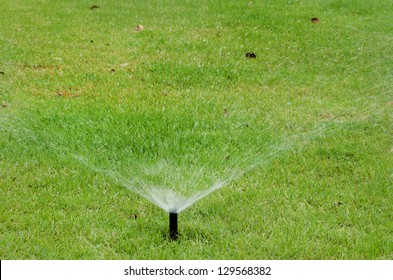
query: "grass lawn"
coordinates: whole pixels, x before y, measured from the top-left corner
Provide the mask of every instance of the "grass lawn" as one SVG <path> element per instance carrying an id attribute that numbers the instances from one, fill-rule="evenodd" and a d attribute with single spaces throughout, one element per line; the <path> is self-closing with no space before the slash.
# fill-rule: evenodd
<path id="1" fill-rule="evenodd" d="M 392 140 L 393 76 L 393 1 L 314 0 L 220 1 L 210 0 L 120 1 L 0 0 L 0 259 L 393 259 L 393 144 Z M 241 174 L 179 214 L 179 241 L 168 240 L 168 214 L 141 195 L 144 189 L 152 186 L 190 196 L 234 175 Z M 143 25 L 143 30 L 135 30 L 136 25 Z M 256 57 L 246 57 L 246 53 L 254 53 Z"/>

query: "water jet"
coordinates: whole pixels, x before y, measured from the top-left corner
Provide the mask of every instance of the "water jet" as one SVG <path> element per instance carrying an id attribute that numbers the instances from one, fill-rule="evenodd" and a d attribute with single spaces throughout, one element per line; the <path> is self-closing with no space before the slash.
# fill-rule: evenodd
<path id="1" fill-rule="evenodd" d="M 310 132 L 293 135 L 284 140 L 265 145 L 262 149 L 253 150 L 254 155 L 249 152 L 245 151 L 244 156 L 233 157 L 231 165 L 225 160 L 225 166 L 215 166 L 217 170 L 211 170 L 209 162 L 202 162 L 194 166 L 191 164 L 181 166 L 169 160 L 160 159 L 148 165 L 144 162 L 139 163 L 134 160 L 133 165 L 124 165 L 120 170 L 109 170 L 105 168 L 98 167 L 87 158 L 74 154 L 75 158 L 94 170 L 111 178 L 133 192 L 138 194 L 162 209 L 169 214 L 169 230 L 168 235 L 169 239 L 175 241 L 179 239 L 178 228 L 178 214 L 195 203 L 213 192 L 222 188 L 232 181 L 241 177 L 246 173 L 258 166 L 262 166 L 267 165 L 275 159 L 285 154 L 291 150 L 304 148 L 308 143 L 314 139 L 324 135 L 326 128 L 325 126 L 319 126 Z M 182 188 L 178 186 L 191 186 L 188 188 Z M 202 188 L 199 186 L 206 186 Z"/>

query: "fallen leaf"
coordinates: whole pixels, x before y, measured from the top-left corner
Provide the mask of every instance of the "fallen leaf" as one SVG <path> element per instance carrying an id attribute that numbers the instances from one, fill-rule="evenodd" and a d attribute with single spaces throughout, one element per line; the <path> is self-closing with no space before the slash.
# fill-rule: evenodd
<path id="1" fill-rule="evenodd" d="M 96 5 L 92 5 L 90 8 L 91 10 L 100 8 L 100 7 Z"/>
<path id="2" fill-rule="evenodd" d="M 135 31 L 138 31 L 136 32 L 144 30 L 144 26 L 142 25 L 138 25 L 135 27 Z"/>
<path id="3" fill-rule="evenodd" d="M 315 24 L 320 22 L 320 19 L 315 17 L 311 19 L 311 22 Z"/>
<path id="4" fill-rule="evenodd" d="M 8 103 L 5 101 L 2 102 L 2 107 L 4 108 L 8 107 Z"/>
<path id="5" fill-rule="evenodd" d="M 245 57 L 246 56 L 248 58 L 256 58 L 256 54 L 253 52 L 249 52 L 251 53 L 246 53 Z"/>
<path id="6" fill-rule="evenodd" d="M 69 92 L 63 91 L 59 91 L 57 92 L 58 96 L 62 97 L 66 97 L 71 98 L 77 97 L 80 95 L 78 94 L 74 94 Z"/>

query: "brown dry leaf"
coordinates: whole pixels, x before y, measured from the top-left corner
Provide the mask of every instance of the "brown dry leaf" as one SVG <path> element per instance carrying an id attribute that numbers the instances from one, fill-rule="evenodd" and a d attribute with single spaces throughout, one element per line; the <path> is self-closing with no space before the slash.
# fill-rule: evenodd
<path id="1" fill-rule="evenodd" d="M 311 22 L 315 24 L 320 22 L 320 19 L 315 17 L 311 19 Z"/>
<path id="2" fill-rule="evenodd" d="M 248 54 L 247 52 L 245 56 L 248 58 L 256 58 L 256 54 L 253 52 L 249 52 Z"/>
<path id="3" fill-rule="evenodd" d="M 135 31 L 138 31 L 136 32 L 144 30 L 144 26 L 142 25 L 138 25 L 135 27 Z"/>
<path id="4" fill-rule="evenodd" d="M 59 91 L 57 92 L 58 96 L 63 97 L 72 98 L 77 97 L 80 95 L 78 94 L 74 94 L 69 92 L 63 91 Z"/>

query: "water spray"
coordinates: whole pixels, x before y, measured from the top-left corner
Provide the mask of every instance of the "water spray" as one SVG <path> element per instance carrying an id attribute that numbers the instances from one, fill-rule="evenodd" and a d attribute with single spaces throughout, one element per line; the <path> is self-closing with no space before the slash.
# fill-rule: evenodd
<path id="1" fill-rule="evenodd" d="M 71 149 L 67 147 L 59 147 L 57 143 L 48 140 L 43 144 L 59 153 L 68 152 L 77 160 L 93 170 L 111 178 L 116 182 L 121 184 L 131 191 L 140 195 L 161 208 L 169 214 L 169 229 L 168 236 L 170 240 L 175 241 L 179 239 L 178 228 L 178 213 L 179 213 L 216 190 L 220 189 L 230 182 L 239 178 L 244 174 L 256 167 L 266 165 L 278 157 L 293 149 L 301 149 L 308 143 L 317 138 L 337 133 L 337 124 L 345 124 L 338 127 L 344 129 L 353 122 L 331 122 L 320 124 L 309 132 L 301 133 L 293 135 L 284 140 L 266 147 L 266 151 L 262 152 L 258 150 L 254 155 L 245 155 L 243 159 L 239 158 L 231 168 L 226 169 L 226 173 L 216 181 L 212 180 L 201 180 L 197 182 L 187 181 L 184 183 L 194 183 L 195 185 L 212 184 L 208 188 L 190 193 L 183 193 L 166 187 L 168 182 L 184 179 L 182 176 L 172 176 L 172 174 L 178 174 L 181 169 L 177 166 L 172 166 L 168 161 L 158 161 L 156 167 L 154 164 L 151 170 L 144 166 L 137 168 L 133 174 L 122 174 L 118 171 L 114 171 L 100 166 L 96 166 L 89 159 L 77 154 Z M 21 127 L 13 123 L 11 127 L 3 126 L 3 120 L 0 116 L 0 132 L 4 131 L 12 133 L 23 139 L 28 139 L 30 143 L 34 143 L 42 145 L 41 137 L 29 128 Z M 207 169 L 201 168 L 197 168 L 192 173 L 191 178 L 202 178 L 207 175 L 203 172 Z M 155 174 L 159 183 L 162 178 L 166 180 L 161 184 L 149 179 Z M 6 118 L 4 123 L 10 124 Z M 205 172 L 209 175 L 213 174 L 211 172 Z M 188 176 L 191 170 L 187 170 Z M 145 178 L 140 175 L 145 174 Z"/>
<path id="2" fill-rule="evenodd" d="M 177 240 L 178 236 L 178 214 L 176 213 L 169 213 L 169 236 L 171 240 Z"/>

